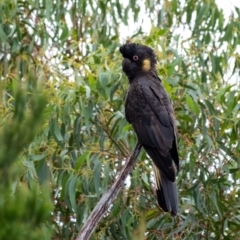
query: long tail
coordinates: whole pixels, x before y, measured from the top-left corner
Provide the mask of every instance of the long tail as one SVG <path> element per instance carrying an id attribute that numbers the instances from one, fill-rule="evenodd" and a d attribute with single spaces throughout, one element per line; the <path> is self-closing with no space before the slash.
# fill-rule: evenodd
<path id="1" fill-rule="evenodd" d="M 161 208 L 166 212 L 170 212 L 172 216 L 176 216 L 178 212 L 178 195 L 177 191 L 176 182 L 172 182 L 167 179 L 163 174 L 162 175 L 154 163 L 153 166 L 156 184 L 156 194 L 158 203 Z"/>

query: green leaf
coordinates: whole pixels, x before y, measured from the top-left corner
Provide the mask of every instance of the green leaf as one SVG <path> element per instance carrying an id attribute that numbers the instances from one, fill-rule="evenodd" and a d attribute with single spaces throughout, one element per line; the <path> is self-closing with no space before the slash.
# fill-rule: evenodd
<path id="1" fill-rule="evenodd" d="M 213 201 L 215 208 L 216 208 L 220 218 L 222 218 L 222 214 L 219 207 L 218 200 L 219 200 L 217 195 L 215 194 L 211 194 L 210 200 L 211 199 Z"/>
<path id="2" fill-rule="evenodd" d="M 191 214 L 190 215 L 189 213 L 185 219 L 178 228 L 174 231 L 173 230 L 172 236 L 173 236 L 178 233 L 183 231 L 187 226 L 192 219 Z"/>
<path id="3" fill-rule="evenodd" d="M 58 144 L 62 145 L 63 141 L 63 139 L 58 123 L 57 119 L 51 119 L 50 124 L 50 130 L 51 134 L 52 134 L 58 143 Z"/>
<path id="4" fill-rule="evenodd" d="M 29 155 L 29 159 L 33 161 L 39 161 L 45 158 L 45 155 Z"/>
<path id="5" fill-rule="evenodd" d="M 66 24 L 62 29 L 62 33 L 60 37 L 61 41 L 66 41 L 68 37 L 69 33 L 69 30 Z"/>
<path id="6" fill-rule="evenodd" d="M 0 40 L 5 43 L 7 43 L 7 37 L 3 29 L 3 25 L 1 23 L 0 25 Z"/>
<path id="7" fill-rule="evenodd" d="M 84 152 L 78 159 L 75 165 L 75 170 L 77 171 L 81 168 L 82 164 L 88 160 L 90 155 L 90 153 L 88 152 Z"/>
<path id="8" fill-rule="evenodd" d="M 100 161 L 96 161 L 94 167 L 94 175 L 93 177 L 95 190 L 98 196 L 99 196 L 100 192 L 101 188 L 100 190 L 101 182 L 101 165 Z"/>
<path id="9" fill-rule="evenodd" d="M 231 24 L 228 24 L 225 28 L 224 34 L 222 38 L 221 37 L 221 41 L 230 41 L 231 37 L 232 39 L 233 28 L 233 24 L 229 23 Z"/>
<path id="10" fill-rule="evenodd" d="M 148 187 L 149 184 L 148 179 L 148 178 L 145 172 L 143 173 L 142 174 L 142 179 Z"/>
<path id="11" fill-rule="evenodd" d="M 71 205 L 72 209 L 70 210 L 74 210 L 76 213 L 76 183 L 77 177 L 74 175 L 72 175 L 68 180 L 67 187 L 68 192 L 67 190 L 67 192 L 69 196 L 69 198 Z"/>
<path id="12" fill-rule="evenodd" d="M 191 111 L 198 115 L 200 114 L 200 110 L 198 105 L 190 96 L 186 94 L 186 102 L 188 106 Z"/>

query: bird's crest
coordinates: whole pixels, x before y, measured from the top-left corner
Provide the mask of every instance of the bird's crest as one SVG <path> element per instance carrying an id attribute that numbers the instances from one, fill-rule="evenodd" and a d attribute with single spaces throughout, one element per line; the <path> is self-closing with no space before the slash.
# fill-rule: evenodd
<path id="1" fill-rule="evenodd" d="M 131 62 L 136 63 L 140 67 L 142 71 L 148 71 L 155 68 L 156 60 L 156 56 L 152 48 L 149 47 L 144 45 L 133 43 L 132 43 L 128 41 L 126 43 L 120 47 L 120 51 L 123 57 L 130 60 Z"/>

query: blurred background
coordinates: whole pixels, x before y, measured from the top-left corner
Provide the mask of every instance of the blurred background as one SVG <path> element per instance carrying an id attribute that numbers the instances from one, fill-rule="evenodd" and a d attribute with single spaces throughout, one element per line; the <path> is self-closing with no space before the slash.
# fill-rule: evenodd
<path id="1" fill-rule="evenodd" d="M 9 1 L 0 2 L 0 193 L 0 239 L 75 239 L 83 224 L 103 193 L 112 185 L 138 140 L 124 116 L 124 103 L 129 83 L 121 69 L 122 58 L 118 47 L 127 40 L 151 46 L 155 51 L 158 59 L 157 71 L 173 102 L 178 126 L 178 145 L 181 162 L 177 182 L 179 190 L 179 217 L 173 218 L 158 207 L 154 192 L 151 161 L 142 150 L 135 167 L 118 196 L 90 239 L 112 240 L 127 239 L 149 240 L 168 239 L 239 239 L 240 233 L 240 93 L 240 10 L 238 1 L 191 0 L 151 1 L 88 0 L 35 0 Z"/>

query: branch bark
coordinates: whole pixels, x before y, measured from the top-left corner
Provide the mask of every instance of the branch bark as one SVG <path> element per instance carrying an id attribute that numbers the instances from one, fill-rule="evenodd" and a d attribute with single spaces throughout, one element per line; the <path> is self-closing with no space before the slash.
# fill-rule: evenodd
<path id="1" fill-rule="evenodd" d="M 124 167 L 121 171 L 117 179 L 114 183 L 103 195 L 100 200 L 91 213 L 88 218 L 78 235 L 76 239 L 77 240 L 88 240 L 91 236 L 97 225 L 100 221 L 106 212 L 121 189 L 124 182 L 126 178 L 133 168 L 142 147 L 140 143 L 137 143 L 137 144 L 134 150 L 126 163 Z"/>

